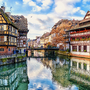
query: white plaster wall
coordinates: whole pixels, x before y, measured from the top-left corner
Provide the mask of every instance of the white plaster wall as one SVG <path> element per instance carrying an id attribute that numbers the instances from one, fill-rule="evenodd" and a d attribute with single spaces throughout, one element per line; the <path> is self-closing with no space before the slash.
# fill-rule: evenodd
<path id="1" fill-rule="evenodd" d="M 90 46 L 87 46 L 87 52 L 90 52 L 89 49 Z"/>
<path id="2" fill-rule="evenodd" d="M 70 52 L 73 54 L 82 55 L 90 55 L 90 53 L 88 52 L 72 52 L 74 51 Z"/>
<path id="3" fill-rule="evenodd" d="M 70 47 L 71 49 L 71 53 L 72 51 L 72 45 Z"/>

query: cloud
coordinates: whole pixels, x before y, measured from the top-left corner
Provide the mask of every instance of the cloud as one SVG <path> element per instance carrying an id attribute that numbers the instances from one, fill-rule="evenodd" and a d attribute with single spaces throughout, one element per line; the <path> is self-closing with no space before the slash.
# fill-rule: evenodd
<path id="1" fill-rule="evenodd" d="M 42 10 L 46 10 L 50 8 L 50 5 L 54 2 L 52 0 L 36 0 L 36 2 L 34 2 L 33 0 L 23 0 L 23 2 L 24 4 L 29 4 L 29 6 L 33 7 L 33 9 L 32 10 L 33 12 L 37 12 Z M 39 5 L 38 4 L 41 4 L 41 6 Z M 39 3 L 37 4 L 37 3 Z"/>
<path id="2" fill-rule="evenodd" d="M 16 5 L 20 5 L 19 2 L 15 2 Z"/>
<path id="3" fill-rule="evenodd" d="M 30 0 L 23 0 L 23 4 L 27 4 Z"/>
<path id="4" fill-rule="evenodd" d="M 42 9 L 46 9 L 51 8 L 49 6 L 54 2 L 51 0 L 42 0 Z"/>
<path id="5" fill-rule="evenodd" d="M 35 13 L 33 14 L 28 14 L 26 17 L 29 23 L 28 25 L 29 27 L 30 32 L 28 33 L 28 37 L 30 37 L 32 39 L 36 37 L 36 35 L 41 35 L 46 32 L 49 32 L 55 23 L 56 23 L 61 19 L 74 19 L 79 20 L 83 19 L 84 15 L 85 15 L 85 11 L 80 8 L 82 7 L 75 7 L 75 4 L 80 2 L 82 0 L 65 0 L 67 1 L 63 0 L 64 1 L 60 0 L 53 0 L 55 1 L 51 0 L 36 0 L 36 2 L 35 2 L 31 0 L 23 0 L 24 2 L 24 3 L 28 4 L 33 7 L 32 13 L 34 12 L 38 12 L 36 11 L 40 12 L 39 14 Z M 50 8 L 50 7 L 53 3 L 53 7 L 51 11 L 51 12 L 44 14 L 41 12 L 40 11 L 42 10 L 43 12 L 45 8 L 48 9 L 46 8 Z M 79 16 L 74 15 L 78 13 L 79 15 L 83 15 L 81 16 L 83 17 Z M 38 4 L 42 3 L 41 4 L 41 5 Z"/>
<path id="6" fill-rule="evenodd" d="M 33 34 L 43 35 L 42 34 L 46 32 L 50 32 L 50 28 L 52 28 L 52 26 L 53 26 L 55 22 L 53 21 L 56 19 L 53 19 L 53 17 L 51 17 L 51 15 L 46 14 L 48 15 L 38 14 L 30 14 L 26 16 L 27 19 L 29 24 L 27 25 L 30 27 L 28 27 L 30 31 L 28 34 L 28 37 L 32 36 L 31 35 L 32 33 L 34 37 L 30 37 L 33 38 L 37 37 Z M 54 17 L 54 18 L 55 18 L 55 17 Z"/>
<path id="7" fill-rule="evenodd" d="M 36 6 L 36 3 L 32 1 L 29 1 L 29 5 L 32 6 Z"/>
<path id="8" fill-rule="evenodd" d="M 82 0 L 65 0 L 67 1 L 63 0 L 64 1 L 60 0 L 55 0 L 55 7 L 54 12 L 61 15 L 67 15 L 71 14 L 71 15 L 81 10 L 80 7 L 75 7 L 74 4 L 80 2 Z"/>
<path id="9" fill-rule="evenodd" d="M 85 3 L 90 2 L 90 0 L 83 0 L 83 4 L 87 4 Z"/>
<path id="10" fill-rule="evenodd" d="M 86 13 L 85 11 L 81 10 L 80 9 L 80 13 L 83 15 L 87 14 Z"/>
<path id="11" fill-rule="evenodd" d="M 35 59 L 30 58 L 32 59 L 29 61 L 30 60 L 26 61 L 29 63 L 26 65 L 30 66 L 27 68 L 28 74 L 29 79 L 36 79 L 38 77 L 40 79 L 52 79 L 52 77 L 50 69 L 47 70 L 43 65 L 44 64 L 42 64 Z"/>

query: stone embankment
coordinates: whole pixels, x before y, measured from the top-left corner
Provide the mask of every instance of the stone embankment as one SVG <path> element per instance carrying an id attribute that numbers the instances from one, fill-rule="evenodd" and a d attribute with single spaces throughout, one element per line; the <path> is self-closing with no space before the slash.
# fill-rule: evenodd
<path id="1" fill-rule="evenodd" d="M 26 55 L 24 54 L 15 54 L 13 55 L 9 55 L 5 56 L 7 55 L 0 56 L 0 66 L 4 65 L 8 65 L 9 64 L 21 62 L 26 60 Z"/>

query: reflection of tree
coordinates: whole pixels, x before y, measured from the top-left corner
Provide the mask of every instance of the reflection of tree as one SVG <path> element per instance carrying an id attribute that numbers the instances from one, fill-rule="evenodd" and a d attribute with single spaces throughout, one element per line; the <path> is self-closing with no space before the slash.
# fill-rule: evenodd
<path id="1" fill-rule="evenodd" d="M 70 86 L 71 82 L 70 84 L 70 81 L 68 81 L 68 65 L 64 65 L 63 67 L 55 68 L 53 72 L 52 70 L 53 78 L 53 79 L 59 83 L 64 87 Z"/>

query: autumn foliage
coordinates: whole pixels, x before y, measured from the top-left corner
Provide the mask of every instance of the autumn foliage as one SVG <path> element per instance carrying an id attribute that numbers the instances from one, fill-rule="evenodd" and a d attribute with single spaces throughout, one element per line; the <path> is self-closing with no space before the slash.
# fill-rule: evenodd
<path id="1" fill-rule="evenodd" d="M 66 37 L 67 34 L 65 30 L 71 29 L 70 28 L 72 24 L 70 23 L 72 22 L 64 21 L 57 27 L 57 28 L 52 30 L 51 33 L 53 34 L 52 43 L 53 46 L 57 46 L 57 44 L 60 44 L 60 49 L 63 49 L 65 47 L 66 49 L 66 42 L 68 39 Z"/>

